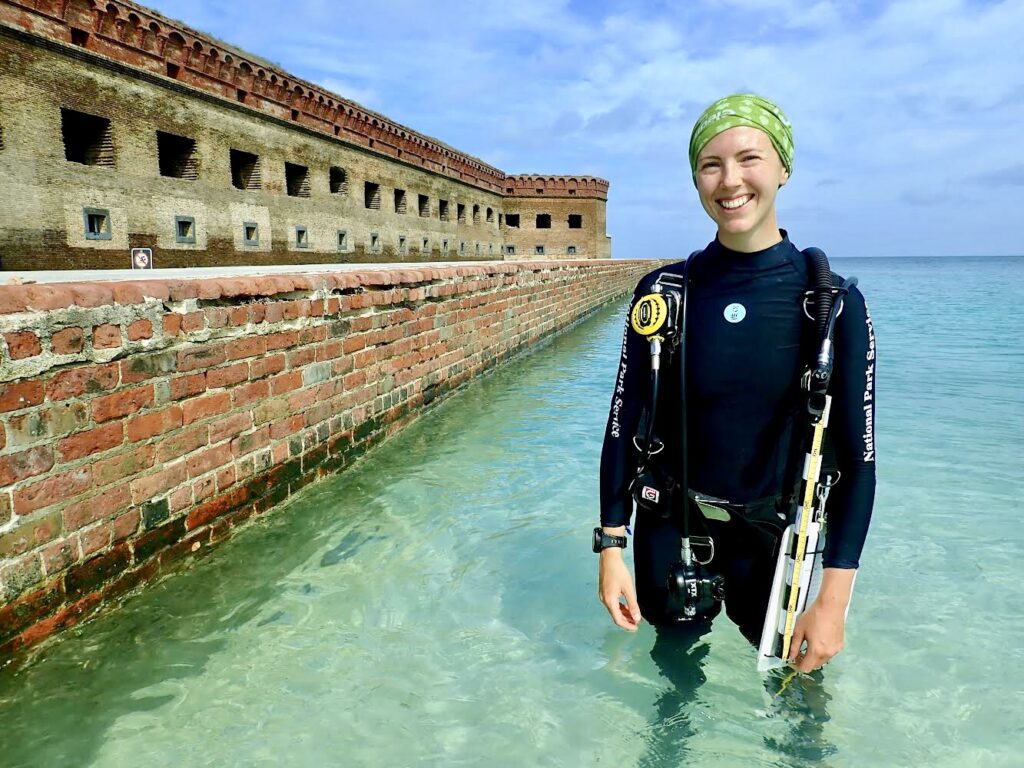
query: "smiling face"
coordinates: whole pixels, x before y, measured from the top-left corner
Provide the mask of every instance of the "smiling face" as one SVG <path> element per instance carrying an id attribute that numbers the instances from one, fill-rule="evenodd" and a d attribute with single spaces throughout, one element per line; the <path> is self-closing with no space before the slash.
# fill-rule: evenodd
<path id="1" fill-rule="evenodd" d="M 753 127 L 737 126 L 720 133 L 701 150 L 696 163 L 696 185 L 703 208 L 718 225 L 718 239 L 724 246 L 739 252 L 754 252 L 770 247 L 781 240 L 776 218 L 775 199 L 778 188 L 786 183 L 789 176 L 767 134 Z"/>

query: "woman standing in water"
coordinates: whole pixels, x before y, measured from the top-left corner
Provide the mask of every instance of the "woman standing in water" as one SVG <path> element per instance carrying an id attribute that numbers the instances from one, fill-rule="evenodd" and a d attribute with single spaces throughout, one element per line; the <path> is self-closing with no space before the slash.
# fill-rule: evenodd
<path id="1" fill-rule="evenodd" d="M 777 105 L 755 94 L 735 94 L 715 102 L 698 118 L 691 135 L 688 158 L 700 202 L 717 227 L 716 238 L 687 262 L 686 402 L 678 384 L 678 360 L 666 360 L 653 429 L 662 448 L 656 462 L 662 473 L 680 482 L 680 408 L 685 407 L 688 491 L 728 502 L 732 514 L 716 520 L 687 505 L 690 524 L 704 548 L 696 553 L 709 577 L 723 577 L 726 614 L 755 645 L 764 625 L 779 539 L 793 506 L 803 453 L 795 450 L 805 424 L 806 393 L 800 388 L 814 326 L 805 317 L 804 295 L 812 285 L 812 265 L 777 224 L 776 195 L 793 173 L 793 139 L 790 123 Z M 820 667 L 843 648 L 846 611 L 870 519 L 874 493 L 874 336 L 864 297 L 854 286 L 846 297 L 835 331 L 835 363 L 829 392 L 833 397 L 829 435 L 840 480 L 830 492 L 821 589 L 796 623 L 789 659 L 800 672 Z M 616 625 L 634 631 L 644 617 L 657 627 L 707 628 L 722 603 L 707 606 L 695 617 L 682 616 L 668 589 L 668 576 L 680 555 L 680 532 L 674 520 L 640 507 L 635 522 L 636 587 L 622 555 L 634 500 L 632 489 L 646 432 L 645 409 L 650 405 L 651 357 L 648 339 L 630 328 L 628 321 L 601 458 L 601 527 L 595 530 L 595 550 L 600 552 L 599 595 Z M 639 282 L 630 309 L 665 275 L 683 275 L 683 262 L 654 270 Z M 676 490 L 677 505 L 685 493 Z"/>

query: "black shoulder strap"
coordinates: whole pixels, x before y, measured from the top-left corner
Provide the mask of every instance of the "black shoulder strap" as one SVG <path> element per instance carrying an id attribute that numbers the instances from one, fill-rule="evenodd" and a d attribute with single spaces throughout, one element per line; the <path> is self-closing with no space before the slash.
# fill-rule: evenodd
<path id="1" fill-rule="evenodd" d="M 825 333 L 828 319 L 832 309 L 837 276 L 833 274 L 826 254 L 819 248 L 809 247 L 801 251 L 807 260 L 809 271 L 809 284 L 803 309 L 813 322 L 813 331 L 804 336 L 803 365 L 807 367 L 812 366 Z M 792 425 L 793 431 L 784 488 L 795 492 L 799 482 L 799 473 L 802 462 L 805 435 L 802 426 L 806 400 L 800 396 Z M 823 467 L 826 473 L 835 470 L 836 460 L 832 444 L 826 432 L 825 444 L 823 448 Z"/>
<path id="2" fill-rule="evenodd" d="M 834 330 L 830 323 L 834 324 L 833 309 L 835 301 L 843 301 L 843 297 L 857 282 L 853 276 L 845 281 L 831 271 L 826 255 L 818 248 L 811 247 L 802 251 L 809 260 L 811 275 L 811 288 L 809 292 L 813 297 L 813 309 L 814 331 L 812 348 L 806 360 L 813 366 L 818 349 L 827 334 L 831 339 L 831 334 Z M 833 445 L 826 431 L 823 449 L 823 468 L 826 474 L 831 474 L 837 481 L 836 459 Z M 827 368 L 831 373 L 831 362 Z"/>

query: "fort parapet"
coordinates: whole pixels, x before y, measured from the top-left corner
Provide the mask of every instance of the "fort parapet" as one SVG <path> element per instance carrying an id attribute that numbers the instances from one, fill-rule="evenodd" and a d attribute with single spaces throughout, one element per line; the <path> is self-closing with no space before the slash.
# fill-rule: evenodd
<path id="1" fill-rule="evenodd" d="M 80 0 L 0 0 L 0 173 L 5 179 L 0 217 L 0 264 L 4 270 L 128 267 L 130 248 L 152 248 L 157 266 L 336 262 L 506 259 L 546 257 L 599 258 L 611 256 L 606 224 L 607 181 L 587 176 L 512 175 L 188 27 L 133 3 Z"/>

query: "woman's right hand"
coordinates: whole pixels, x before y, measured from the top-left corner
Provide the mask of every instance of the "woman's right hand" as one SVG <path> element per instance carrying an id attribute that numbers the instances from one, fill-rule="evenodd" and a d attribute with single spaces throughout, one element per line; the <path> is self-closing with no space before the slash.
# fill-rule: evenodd
<path id="1" fill-rule="evenodd" d="M 622 554 L 623 550 L 616 547 L 611 547 L 600 552 L 599 579 L 599 597 L 611 616 L 615 624 L 629 631 L 636 631 L 642 620 L 637 601 L 633 580 Z"/>

